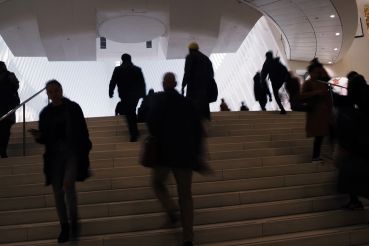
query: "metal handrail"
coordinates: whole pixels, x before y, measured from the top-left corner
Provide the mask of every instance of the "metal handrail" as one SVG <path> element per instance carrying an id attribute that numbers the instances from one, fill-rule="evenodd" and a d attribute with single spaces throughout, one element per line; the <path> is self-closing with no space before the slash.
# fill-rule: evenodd
<path id="1" fill-rule="evenodd" d="M 23 107 L 23 156 L 27 155 L 26 154 L 26 129 L 25 112 L 25 104 L 31 100 L 42 92 L 47 88 L 45 87 L 43 88 L 32 96 L 27 99 L 18 105 L 0 118 L 0 122 L 1 121 L 8 117 L 21 107 Z"/>

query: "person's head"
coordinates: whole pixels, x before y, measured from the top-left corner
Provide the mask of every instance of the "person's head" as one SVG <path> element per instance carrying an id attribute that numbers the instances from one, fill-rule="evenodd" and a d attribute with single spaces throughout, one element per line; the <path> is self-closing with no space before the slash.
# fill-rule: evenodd
<path id="1" fill-rule="evenodd" d="M 148 92 L 148 95 L 153 95 L 155 93 L 154 89 L 150 89 Z"/>
<path id="2" fill-rule="evenodd" d="M 319 62 L 318 58 L 314 58 L 310 63 L 310 64 L 307 69 L 308 72 L 311 78 L 311 79 L 316 80 L 320 78 L 322 74 L 322 70 L 324 69 L 322 64 Z"/>
<path id="3" fill-rule="evenodd" d="M 6 64 L 2 61 L 0 61 L 0 73 L 7 71 Z"/>
<path id="4" fill-rule="evenodd" d="M 245 104 L 244 100 L 243 102 L 242 100 L 241 105 L 244 106 Z"/>
<path id="5" fill-rule="evenodd" d="M 267 51 L 265 55 L 267 59 L 273 59 L 273 52 L 272 51 L 268 51 L 268 53 Z"/>
<path id="6" fill-rule="evenodd" d="M 46 92 L 48 96 L 48 97 L 54 105 L 58 105 L 62 103 L 63 93 L 62 85 L 56 80 L 51 80 L 46 83 Z"/>
<path id="7" fill-rule="evenodd" d="M 168 72 L 164 74 L 163 79 L 163 87 L 164 91 L 166 91 L 173 90 L 176 86 L 177 84 L 175 74 L 171 72 Z"/>
<path id="8" fill-rule="evenodd" d="M 198 43 L 194 42 L 193 42 L 189 44 L 188 47 L 188 48 L 190 52 L 197 51 L 199 50 L 199 46 Z"/>
<path id="9" fill-rule="evenodd" d="M 359 73 L 355 71 L 350 71 L 346 76 L 349 81 L 351 80 L 358 75 L 359 75 Z"/>
<path id="10" fill-rule="evenodd" d="M 225 101 L 225 99 L 223 98 L 221 98 L 221 102 L 224 103 Z"/>
<path id="11" fill-rule="evenodd" d="M 124 64 L 125 63 L 131 63 L 132 61 L 131 60 L 131 56 L 129 54 L 125 53 L 121 56 L 121 59 Z"/>

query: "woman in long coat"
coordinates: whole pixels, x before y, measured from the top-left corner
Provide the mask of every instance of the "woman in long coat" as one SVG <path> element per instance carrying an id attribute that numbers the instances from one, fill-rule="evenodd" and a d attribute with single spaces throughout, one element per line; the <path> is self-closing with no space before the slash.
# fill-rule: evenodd
<path id="1" fill-rule="evenodd" d="M 311 64 L 308 68 L 308 71 L 310 75 L 310 79 L 305 82 L 302 88 L 301 99 L 306 102 L 308 106 L 306 118 L 306 131 L 307 137 L 314 137 L 313 154 L 312 161 L 321 161 L 320 154 L 321 147 L 324 137 L 330 135 L 333 123 L 332 106 L 332 101 L 329 92 L 329 88 L 327 83 L 323 83 L 328 81 L 329 77 L 322 64 L 317 61 L 318 60 L 313 60 Z"/>

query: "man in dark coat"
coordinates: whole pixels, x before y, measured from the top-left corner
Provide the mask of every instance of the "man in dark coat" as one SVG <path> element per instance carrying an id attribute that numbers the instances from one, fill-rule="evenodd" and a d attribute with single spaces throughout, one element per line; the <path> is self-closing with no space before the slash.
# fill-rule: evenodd
<path id="1" fill-rule="evenodd" d="M 253 78 L 254 84 L 254 92 L 255 100 L 259 102 L 260 106 L 263 111 L 267 111 L 265 107 L 267 102 L 267 96 L 269 97 L 269 101 L 272 101 L 272 97 L 267 84 L 265 80 L 262 81 L 260 72 L 257 72 Z"/>
<path id="2" fill-rule="evenodd" d="M 130 142 L 136 142 L 139 136 L 139 132 L 137 126 L 137 120 L 136 109 L 139 99 L 146 95 L 146 87 L 144 77 L 142 72 L 140 68 L 132 63 L 130 54 L 123 54 L 121 58 L 122 60 L 122 64 L 115 68 L 109 85 L 109 97 L 112 98 L 114 94 L 114 90 L 117 85 L 118 89 L 118 93 L 122 103 L 122 107 L 125 114 L 126 119 L 130 135 Z"/>
<path id="3" fill-rule="evenodd" d="M 6 114 L 11 110 L 17 106 L 20 102 L 19 96 L 17 91 L 19 87 L 19 82 L 14 73 L 8 71 L 4 62 L 0 61 L 0 118 Z M 6 118 L 0 121 L 0 154 L 1 158 L 7 158 L 7 148 L 10 136 L 11 127 L 15 122 L 15 112 Z"/>
<path id="4" fill-rule="evenodd" d="M 183 231 L 183 237 L 184 245 L 192 246 L 193 234 L 193 204 L 191 187 L 192 183 L 192 174 L 193 170 L 201 171 L 204 167 L 203 156 L 203 131 L 200 117 L 190 101 L 179 94 L 175 89 L 176 84 L 175 75 L 172 73 L 165 74 L 163 84 L 164 92 L 156 94 L 153 99 L 153 105 L 148 116 L 147 123 L 150 134 L 157 139 L 158 146 L 158 164 L 153 168 L 152 175 L 152 184 L 155 192 L 166 212 L 173 224 L 178 220 L 176 214 L 177 208 L 173 201 L 169 196 L 167 188 L 165 184 L 170 173 L 173 173 L 177 183 L 177 186 Z"/>
<path id="5" fill-rule="evenodd" d="M 182 85 L 182 94 L 184 94 L 184 88 L 187 86 L 186 96 L 192 101 L 195 107 L 199 112 L 201 117 L 210 120 L 209 97 L 208 92 L 208 87 L 210 83 L 214 78 L 214 73 L 211 61 L 208 57 L 199 51 L 199 47 L 197 43 L 191 43 L 189 46 L 189 53 L 186 58 L 185 63 L 185 68 L 183 80 Z"/>
<path id="6" fill-rule="evenodd" d="M 51 80 L 46 85 L 46 89 L 48 97 L 52 102 L 40 112 L 39 123 L 39 130 L 30 130 L 31 134 L 35 137 L 36 141 L 45 145 L 44 162 L 44 172 L 46 179 L 46 185 L 52 184 L 54 194 L 55 202 L 61 227 L 61 232 L 58 238 L 59 243 L 68 241 L 70 238 L 74 240 L 78 238 L 79 234 L 79 229 L 75 183 L 77 181 L 83 181 L 89 177 L 89 152 L 92 146 L 84 116 L 82 110 L 78 104 L 63 97 L 62 86 L 57 80 Z"/>
<path id="7" fill-rule="evenodd" d="M 286 114 L 286 112 L 281 102 L 279 95 L 279 90 L 285 82 L 288 74 L 288 70 L 287 69 L 280 61 L 278 57 L 273 59 L 273 55 L 272 51 L 268 51 L 266 54 L 266 59 L 263 65 L 263 67 L 261 73 L 261 79 L 262 81 L 266 80 L 266 79 L 269 74 L 269 78 L 271 82 L 275 99 L 281 111 L 279 112 L 282 114 Z"/>

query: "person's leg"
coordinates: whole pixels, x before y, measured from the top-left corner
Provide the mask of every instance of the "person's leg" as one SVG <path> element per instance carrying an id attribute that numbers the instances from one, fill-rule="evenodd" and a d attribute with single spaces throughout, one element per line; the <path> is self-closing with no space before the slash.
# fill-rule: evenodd
<path id="1" fill-rule="evenodd" d="M 313 149 L 313 155 L 312 157 L 313 161 L 317 161 L 321 159 L 320 158 L 321 147 L 324 137 L 322 136 L 317 136 L 314 138 Z"/>
<path id="2" fill-rule="evenodd" d="M 194 213 L 193 209 L 192 186 L 192 170 L 185 168 L 177 168 L 173 170 L 174 176 L 176 180 L 180 207 L 181 213 L 181 218 L 183 230 L 183 242 L 193 242 L 193 213 Z"/>
<path id="3" fill-rule="evenodd" d="M 64 182 L 63 187 L 66 195 L 66 199 L 69 218 L 70 225 L 71 229 L 71 237 L 73 240 L 77 240 L 79 236 L 79 223 L 78 218 L 77 197 L 76 190 L 75 186 L 77 170 L 77 162 L 75 158 L 71 157 L 66 161 L 66 164 Z"/>
<path id="4" fill-rule="evenodd" d="M 169 218 L 171 223 L 176 223 L 178 219 L 176 213 L 178 209 L 173 200 L 170 196 L 166 185 L 167 180 L 170 172 L 170 168 L 162 167 L 156 167 L 152 169 L 151 179 L 153 189 L 159 201 L 166 212 Z"/>
<path id="5" fill-rule="evenodd" d="M 7 120 L 2 120 L 4 121 L 0 121 L 0 154 L 1 158 L 7 158 L 7 149 L 10 137 L 10 135 L 12 123 Z"/>
<path id="6" fill-rule="evenodd" d="M 125 108 L 125 115 L 128 128 L 130 135 L 130 141 L 132 142 L 136 142 L 138 138 L 139 134 L 137 124 L 137 120 L 136 109 L 138 101 L 138 99 L 136 100 L 130 100 L 126 99 L 129 101 L 124 102 Z"/>
<path id="7" fill-rule="evenodd" d="M 281 102 L 279 95 L 279 91 L 280 87 L 276 86 L 273 86 L 273 82 L 272 85 L 274 97 L 281 111 L 280 110 L 281 114 L 285 114 L 286 112 Z"/>
<path id="8" fill-rule="evenodd" d="M 52 186 L 54 195 L 55 203 L 56 208 L 61 228 L 61 231 L 58 237 L 58 242 L 60 243 L 65 242 L 69 240 L 69 226 L 67 212 L 64 195 L 65 197 L 65 195 L 63 187 L 63 173 L 59 172 L 58 174 L 58 170 L 54 170 L 52 177 Z M 57 166 L 59 165 L 54 165 Z"/>
<path id="9" fill-rule="evenodd" d="M 266 106 L 265 108 L 267 101 L 265 100 L 259 100 L 260 108 L 261 106 L 262 111 L 266 111 Z"/>

